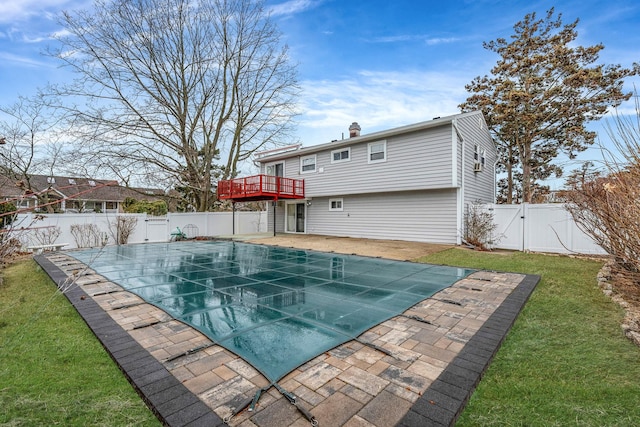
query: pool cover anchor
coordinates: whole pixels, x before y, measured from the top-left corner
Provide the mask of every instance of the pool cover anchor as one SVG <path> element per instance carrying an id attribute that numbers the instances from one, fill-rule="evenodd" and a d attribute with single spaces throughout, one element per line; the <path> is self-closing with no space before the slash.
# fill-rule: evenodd
<path id="1" fill-rule="evenodd" d="M 232 410 L 230 414 L 223 418 L 223 423 L 227 425 L 229 425 L 230 420 L 236 415 L 241 412 L 251 404 L 254 399 L 254 397 L 249 397 L 240 403 L 237 407 Z"/>
<path id="2" fill-rule="evenodd" d="M 317 427 L 318 423 L 317 419 L 305 408 L 298 403 L 296 396 L 282 388 L 281 386 L 274 382 L 273 385 L 291 404 L 295 406 L 298 411 L 310 422 L 312 427 Z"/>
<path id="3" fill-rule="evenodd" d="M 241 412 L 248 407 L 247 412 L 253 412 L 262 393 L 269 389 L 272 385 L 270 383 L 268 386 L 263 388 L 259 388 L 253 396 L 248 398 L 243 401 L 236 407 L 232 411 L 229 415 L 223 418 L 223 423 L 229 425 L 230 421 L 233 417 Z"/>
<path id="4" fill-rule="evenodd" d="M 425 318 L 416 315 L 412 315 L 400 314 L 399 317 L 402 317 L 413 320 L 423 323 L 438 327 L 438 325 L 437 325 Z"/>
<path id="5" fill-rule="evenodd" d="M 216 345 L 215 342 L 211 342 L 213 343 L 206 344 L 196 347 L 190 349 L 178 354 L 172 356 L 164 360 L 163 363 L 166 363 L 171 362 L 179 358 L 193 354 L 200 351 L 204 350 L 213 346 Z"/>
<path id="6" fill-rule="evenodd" d="M 311 424 L 312 427 L 318 427 L 318 422 L 312 414 L 297 401 L 297 397 L 283 388 L 277 383 L 273 382 L 267 386 L 259 389 L 256 392 L 253 396 L 248 398 L 243 401 L 235 408 L 232 411 L 229 415 L 223 418 L 224 424 L 229 425 L 229 423 L 233 417 L 241 412 L 248 407 L 247 412 L 253 412 L 263 392 L 267 391 L 272 386 L 278 390 Z"/>

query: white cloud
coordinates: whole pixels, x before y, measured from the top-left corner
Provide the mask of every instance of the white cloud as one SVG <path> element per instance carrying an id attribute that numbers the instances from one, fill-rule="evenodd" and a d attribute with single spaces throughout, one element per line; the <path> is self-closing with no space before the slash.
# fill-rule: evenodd
<path id="1" fill-rule="evenodd" d="M 361 125 L 363 134 L 428 120 L 440 116 L 445 116 L 459 112 L 457 105 L 466 99 L 465 85 L 469 80 L 467 75 L 456 75 L 451 73 L 410 71 L 404 72 L 389 72 L 361 71 L 358 75 L 338 80 L 304 81 L 301 109 L 303 113 L 298 119 L 298 133 L 306 146 L 322 143 L 341 138 L 343 134 L 348 134 L 348 126 L 355 120 Z"/>
<path id="2" fill-rule="evenodd" d="M 459 38 L 451 37 L 447 38 L 429 38 L 425 39 L 425 43 L 428 45 L 436 45 L 450 43 L 456 42 L 460 40 Z"/>
<path id="3" fill-rule="evenodd" d="M 4 52 L 0 52 L 0 62 L 19 65 L 23 66 L 40 67 L 50 67 L 50 64 L 46 63 L 47 62 L 37 60 L 32 57 L 15 55 L 10 53 Z"/>
<path id="4" fill-rule="evenodd" d="M 70 8 L 79 1 L 71 0 L 27 0 L 13 1 L 9 0 L 0 2 L 0 23 L 10 23 L 18 21 L 24 21 L 37 16 L 45 16 L 49 15 L 46 11 L 53 10 L 57 12 L 65 8 Z"/>
<path id="5" fill-rule="evenodd" d="M 434 45 L 457 42 L 461 39 L 453 37 L 446 38 L 440 37 L 430 37 L 426 35 L 400 34 L 402 35 L 386 36 L 376 37 L 367 41 L 374 43 L 392 43 L 412 41 L 424 41 L 428 45 Z"/>
<path id="6" fill-rule="evenodd" d="M 289 0 L 282 3 L 272 6 L 268 8 L 268 12 L 273 16 L 277 16 L 290 15 L 298 13 L 314 8 L 318 6 L 322 3 L 322 0 Z"/>

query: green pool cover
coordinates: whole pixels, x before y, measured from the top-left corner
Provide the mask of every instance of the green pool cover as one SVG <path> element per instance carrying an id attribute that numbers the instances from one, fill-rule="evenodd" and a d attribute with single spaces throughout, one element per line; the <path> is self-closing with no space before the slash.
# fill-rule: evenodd
<path id="1" fill-rule="evenodd" d="M 108 247 L 75 251 L 70 254 L 113 282 L 206 334 L 210 339 L 246 360 L 274 383 L 294 369 L 318 355 L 358 336 L 370 328 L 401 313 L 412 306 L 470 274 L 474 270 L 449 267 L 225 241 L 193 241 Z"/>

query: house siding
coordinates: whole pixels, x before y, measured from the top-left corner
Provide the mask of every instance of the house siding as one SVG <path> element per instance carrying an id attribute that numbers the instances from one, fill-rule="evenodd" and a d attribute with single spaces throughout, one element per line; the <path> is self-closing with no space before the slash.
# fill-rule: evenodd
<path id="1" fill-rule="evenodd" d="M 456 216 L 451 214 L 456 208 L 456 189 L 420 191 L 394 192 L 377 194 L 339 195 L 328 197 L 314 197 L 307 209 L 307 233 L 313 234 L 399 240 L 439 243 L 455 244 L 457 232 Z M 329 211 L 329 199 L 343 198 L 343 211 Z"/>
<path id="2" fill-rule="evenodd" d="M 464 168 L 458 172 L 464 174 L 464 204 L 472 203 L 477 200 L 479 200 L 484 203 L 493 203 L 495 200 L 495 165 L 497 153 L 494 143 L 487 131 L 487 126 L 481 114 L 458 118 L 456 123 L 463 137 L 464 151 Z M 485 165 L 482 171 L 478 172 L 474 172 L 474 145 L 478 144 L 486 152 Z"/>
<path id="3" fill-rule="evenodd" d="M 301 150 L 273 156 L 262 160 L 261 172 L 266 172 L 266 164 L 284 163 L 284 177 L 305 180 L 305 195 L 310 204 L 306 208 L 306 233 L 315 234 L 456 244 L 460 242 L 466 204 L 477 200 L 487 203 L 494 202 L 496 150 L 481 112 L 454 115 L 439 121 L 427 122 Z M 386 161 L 373 163 L 368 162 L 368 145 L 380 141 L 386 141 Z M 474 144 L 486 150 L 485 165 L 482 171 L 474 172 Z M 350 149 L 350 160 L 332 163 L 331 151 Z M 277 210 L 276 231 L 281 233 L 285 228 L 285 203 Z M 315 171 L 301 171 L 300 159 L 315 155 Z M 343 210 L 329 210 L 330 199 L 343 198 Z M 269 215 L 269 230 L 273 232 L 273 219 L 271 209 Z"/>
<path id="4" fill-rule="evenodd" d="M 386 142 L 386 161 L 377 163 L 368 163 L 368 144 L 373 141 L 358 142 L 354 140 L 353 145 L 341 140 L 339 146 L 330 146 L 316 154 L 316 171 L 312 173 L 300 173 L 300 155 L 285 159 L 284 175 L 289 178 L 305 179 L 305 193 L 315 197 L 330 196 L 336 194 L 355 194 L 447 188 L 452 186 L 451 162 L 452 154 L 452 130 L 450 125 L 445 125 L 425 131 L 408 133 L 380 140 Z M 331 163 L 331 151 L 347 147 L 351 148 L 350 161 Z"/>

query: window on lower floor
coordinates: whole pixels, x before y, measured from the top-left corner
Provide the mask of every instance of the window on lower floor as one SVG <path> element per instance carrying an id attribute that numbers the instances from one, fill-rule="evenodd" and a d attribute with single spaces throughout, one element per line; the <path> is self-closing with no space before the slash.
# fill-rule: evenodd
<path id="1" fill-rule="evenodd" d="M 31 206 L 30 199 L 20 199 L 16 201 L 16 208 L 21 209 L 29 208 Z"/>
<path id="2" fill-rule="evenodd" d="M 334 199 L 330 199 L 329 202 L 329 210 L 332 211 L 343 211 L 343 199 L 341 198 L 338 198 Z"/>

